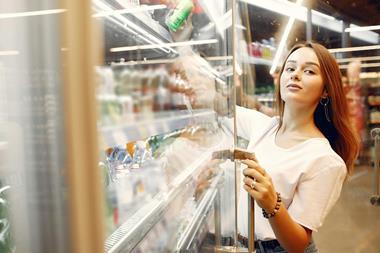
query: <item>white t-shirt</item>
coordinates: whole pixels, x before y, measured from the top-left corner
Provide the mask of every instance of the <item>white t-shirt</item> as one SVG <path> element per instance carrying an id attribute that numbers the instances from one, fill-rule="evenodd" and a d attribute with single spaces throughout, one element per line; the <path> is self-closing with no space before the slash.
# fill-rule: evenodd
<path id="1" fill-rule="evenodd" d="M 249 140 L 248 150 L 254 152 L 260 164 L 271 177 L 276 191 L 280 193 L 284 204 L 293 220 L 315 232 L 321 226 L 326 216 L 338 199 L 347 172 L 345 163 L 342 159 L 331 147 L 327 138 L 311 138 L 290 148 L 281 148 L 275 144 L 275 135 L 279 121 L 278 117 L 271 118 L 259 112 L 241 107 L 237 107 L 237 127 L 238 135 Z M 270 240 L 276 238 L 268 220 L 263 217 L 261 208 L 255 202 L 255 238 L 261 240 Z M 238 227 L 241 234 L 247 237 L 248 231 L 247 200 L 249 195 L 243 188 L 243 181 L 240 188 L 238 211 Z"/>

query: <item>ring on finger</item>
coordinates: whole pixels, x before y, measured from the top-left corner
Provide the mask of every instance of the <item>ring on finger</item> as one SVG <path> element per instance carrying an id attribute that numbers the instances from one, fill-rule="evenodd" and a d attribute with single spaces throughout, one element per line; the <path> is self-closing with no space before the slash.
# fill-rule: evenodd
<path id="1" fill-rule="evenodd" d="M 256 180 L 254 180 L 250 185 L 251 189 L 253 189 L 254 190 L 256 186 Z"/>

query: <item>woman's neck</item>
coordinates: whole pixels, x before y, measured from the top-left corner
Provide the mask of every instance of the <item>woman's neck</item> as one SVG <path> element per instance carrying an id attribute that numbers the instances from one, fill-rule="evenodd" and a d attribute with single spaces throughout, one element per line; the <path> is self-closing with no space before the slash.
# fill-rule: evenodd
<path id="1" fill-rule="evenodd" d="M 285 106 L 282 125 L 279 132 L 284 134 L 285 133 L 297 133 L 300 135 L 309 136 L 313 136 L 321 134 L 319 130 L 316 126 L 314 122 L 314 116 L 313 114 L 314 110 L 303 109 L 291 110 Z"/>

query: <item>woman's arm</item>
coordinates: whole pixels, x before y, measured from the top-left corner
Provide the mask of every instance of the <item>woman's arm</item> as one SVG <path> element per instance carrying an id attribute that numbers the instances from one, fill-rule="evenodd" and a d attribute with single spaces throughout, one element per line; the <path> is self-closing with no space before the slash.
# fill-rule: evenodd
<path id="1" fill-rule="evenodd" d="M 277 239 L 280 243 L 289 253 L 293 253 L 304 252 L 305 248 L 307 247 L 309 243 L 311 238 L 312 232 L 311 230 L 302 226 L 293 220 L 290 216 L 286 208 L 281 204 L 280 208 L 276 215 L 269 219 L 272 228 L 275 234 Z"/>
<path id="2" fill-rule="evenodd" d="M 284 205 L 281 202 L 280 208 L 274 217 L 269 218 L 270 223 L 278 241 L 280 242 L 281 246 L 285 248 L 288 252 L 293 253 L 304 252 L 310 241 L 311 237 L 312 231 L 300 225 L 292 219 Z M 277 201 L 277 195 L 270 177 L 258 163 L 256 159 L 252 160 L 241 161 L 249 167 L 243 171 L 245 176 L 244 181 L 244 188 L 256 201 L 258 205 L 268 213 L 272 213 L 274 211 Z"/>

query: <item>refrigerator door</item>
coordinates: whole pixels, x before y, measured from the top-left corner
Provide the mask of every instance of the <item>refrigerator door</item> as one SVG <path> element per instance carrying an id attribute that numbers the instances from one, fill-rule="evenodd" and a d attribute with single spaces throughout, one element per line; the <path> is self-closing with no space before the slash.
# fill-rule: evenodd
<path id="1" fill-rule="evenodd" d="M 68 252 L 70 249 L 67 196 L 67 171 L 65 167 L 66 160 L 63 105 L 62 100 L 62 79 L 60 75 L 62 53 L 61 49 L 59 21 L 64 11 L 59 6 L 58 1 L 45 2 L 33 1 L 13 1 L 0 3 L 1 14 L 0 25 L 1 36 L 0 45 L 0 226 L 0 252 Z"/>
<path id="2" fill-rule="evenodd" d="M 90 15 L 91 7 L 88 1 L 60 1 L 20 0 L 0 3 L 0 29 L 1 33 L 0 48 L 0 210 L 0 252 L 63 252 L 103 252 L 102 205 L 99 188 L 100 182 L 96 159 L 97 149 L 96 120 L 92 76 L 93 65 L 92 60 L 94 43 L 89 47 L 89 40 L 91 36 Z"/>
<path id="3" fill-rule="evenodd" d="M 99 171 L 103 174 L 106 240 L 105 252 L 199 252 L 214 251 L 216 245 L 230 246 L 235 244 L 235 178 L 234 163 L 225 159 L 215 159 L 212 155 L 215 151 L 233 149 L 233 129 L 234 99 L 231 41 L 232 10 L 229 1 L 194 1 L 190 0 L 172 1 L 121 1 L 93 0 L 93 17 L 102 29 L 101 36 L 93 40 L 103 41 L 104 61 L 94 68 L 98 114 Z"/>

